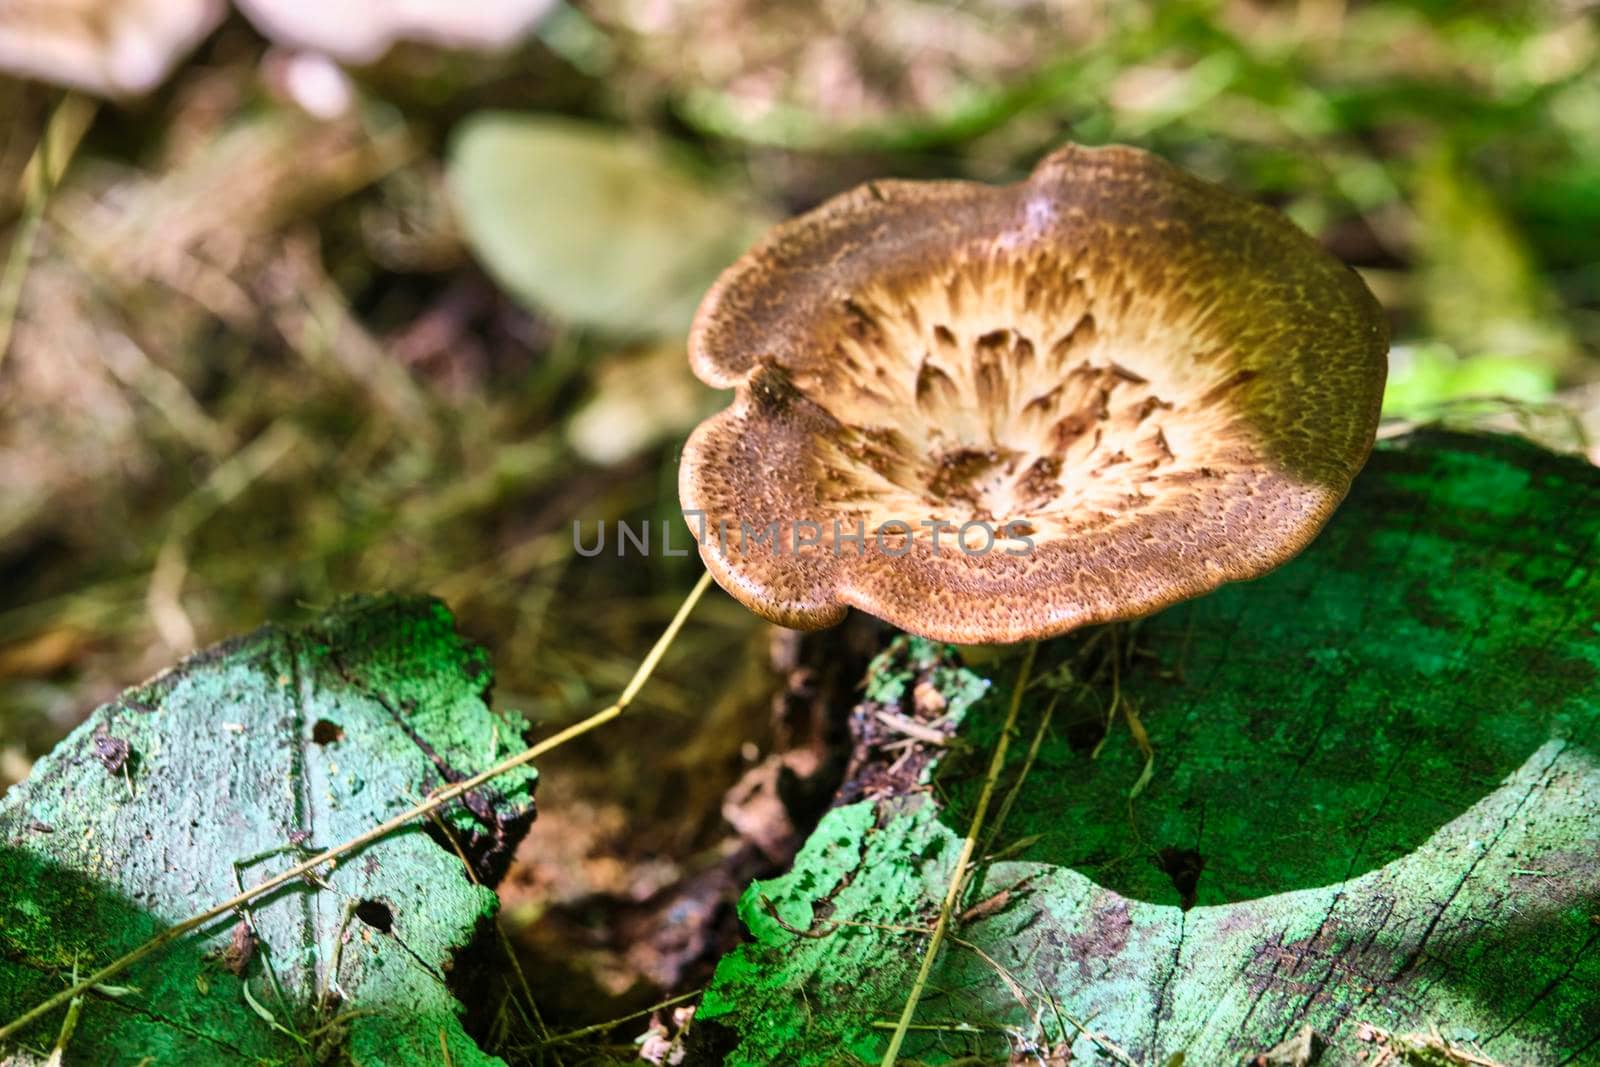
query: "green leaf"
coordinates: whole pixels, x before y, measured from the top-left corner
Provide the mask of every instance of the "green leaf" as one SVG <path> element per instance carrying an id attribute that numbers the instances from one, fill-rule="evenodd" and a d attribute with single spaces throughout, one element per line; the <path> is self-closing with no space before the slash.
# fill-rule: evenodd
<path id="1" fill-rule="evenodd" d="M 1385 415 L 1422 418 L 1436 417 L 1442 406 L 1469 399 L 1535 403 L 1549 399 L 1555 393 L 1556 375 L 1547 364 L 1526 357 L 1497 354 L 1483 354 L 1464 359 L 1447 345 L 1438 342 L 1412 345 L 1396 345 L 1390 356 L 1390 375 L 1382 402 Z"/>
<path id="2" fill-rule="evenodd" d="M 166 927 L 297 861 L 301 852 L 337 845 L 413 804 L 446 779 L 473 773 L 521 746 L 516 729 L 484 705 L 491 675 L 485 654 L 459 637 L 445 607 L 426 598 L 354 600 L 308 626 L 268 629 L 205 651 L 99 709 L 0 803 L 0 1021 L 8 1021 L 61 989 L 75 969 L 83 974 L 129 951 Z M 494 1063 L 467 1036 L 447 980 L 456 958 L 493 919 L 494 891 L 473 883 L 456 852 L 420 825 L 371 844 L 312 881 L 295 883 L 254 903 L 255 939 L 231 916 L 165 948 L 117 978 L 120 996 L 87 996 L 66 1060 L 83 1063 L 301 1062 L 339 1051 L 354 1063 L 438 1062 L 443 1041 L 456 1065 Z M 450 811 L 446 820 L 483 879 L 492 883 L 532 818 L 533 771 L 509 773 Z M 53 1016 L 25 1032 L 25 1047 L 49 1049 L 61 1019 Z"/>
<path id="3" fill-rule="evenodd" d="M 501 285 L 524 302 L 571 322 L 616 334 L 673 337 L 684 333 L 703 294 L 720 271 L 737 258 L 767 225 L 768 219 L 735 196 L 694 177 L 654 145 L 620 130 L 556 117 L 481 112 L 464 122 L 450 151 L 449 178 L 472 249 Z"/>
<path id="4" fill-rule="evenodd" d="M 1073 1062 L 1114 1063 L 1113 1045 L 1137 1063 L 1235 1064 L 1278 1047 L 1308 1024 L 1330 1043 L 1321 1064 L 1369 1063 L 1376 1052 L 1359 1024 L 1475 1041 L 1498 1062 L 1530 1065 L 1590 1062 L 1600 1046 L 1600 825 L 1600 470 L 1512 439 L 1429 433 L 1382 444 L 1328 529 L 1302 556 L 1265 578 L 1229 587 L 1136 624 L 1048 642 L 998 794 L 1010 794 L 1047 706 L 1058 701 L 1030 772 L 962 900 L 905 1047 L 908 1061 L 945 1062 L 973 1054 L 988 1063 L 1070 1042 Z M 993 687 L 962 719 L 974 751 L 944 759 L 927 794 L 847 805 L 825 816 L 786 876 L 750 887 L 739 907 L 752 941 L 723 960 L 695 1022 L 706 1036 L 725 1036 L 729 1064 L 877 1063 L 913 978 L 993 748 L 1016 663 L 925 669 L 926 643 L 903 640 L 876 664 L 866 692 L 903 696 L 918 676 L 959 700 L 987 679 Z M 1118 696 L 1137 710 L 1156 755 L 1145 791 L 1129 803 L 1146 759 L 1119 718 L 1094 759 L 1113 686 L 1083 665 L 1118 648 Z"/>

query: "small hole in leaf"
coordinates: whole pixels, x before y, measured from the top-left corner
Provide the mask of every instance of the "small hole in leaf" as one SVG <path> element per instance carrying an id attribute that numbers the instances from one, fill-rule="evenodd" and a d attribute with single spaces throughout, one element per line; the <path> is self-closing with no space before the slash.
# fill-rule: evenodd
<path id="1" fill-rule="evenodd" d="M 319 719 L 314 725 L 312 731 L 312 740 L 319 745 L 325 745 L 343 740 L 345 736 L 343 729 L 336 723 L 327 719 Z"/>
<path id="2" fill-rule="evenodd" d="M 392 931 L 393 921 L 393 915 L 390 907 L 381 901 L 373 900 L 363 900 L 357 906 L 355 910 L 356 917 L 366 924 L 383 933 L 388 933 Z"/>

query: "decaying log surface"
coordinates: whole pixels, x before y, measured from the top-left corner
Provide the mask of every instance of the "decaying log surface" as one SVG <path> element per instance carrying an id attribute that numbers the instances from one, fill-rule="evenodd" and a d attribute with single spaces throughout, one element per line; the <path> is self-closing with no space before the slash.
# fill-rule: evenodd
<path id="1" fill-rule="evenodd" d="M 1381 446 L 1330 526 L 1304 555 L 1264 579 L 1232 587 L 1129 627 L 1077 635 L 1045 645 L 998 797 L 1016 796 L 974 875 L 919 1010 L 906 1054 L 933 1063 L 974 1055 L 1002 1062 L 1014 1051 L 1086 1062 L 1243 1063 L 1310 1025 L 1329 1042 L 1320 1063 L 1372 1063 L 1376 1031 L 1429 1031 L 1506 1065 L 1600 1064 L 1600 471 L 1511 439 L 1425 433 Z M 953 650 L 901 638 L 876 662 L 857 722 L 881 722 L 876 711 L 959 719 L 972 748 L 943 758 L 926 789 L 839 806 L 824 819 L 787 876 L 751 887 L 740 907 L 754 942 L 724 960 L 697 1019 L 703 1038 L 720 1038 L 733 1063 L 877 1062 L 909 987 L 972 810 L 1016 667 L 1015 658 L 963 666 Z M 1146 760 L 1125 721 L 1130 708 L 1149 733 L 1154 773 L 1134 796 Z M 1015 784 L 1050 702 L 1057 702 L 1025 781 Z"/>
<path id="2" fill-rule="evenodd" d="M 435 786 L 478 771 L 523 746 L 515 726 L 496 717 L 483 701 L 492 677 L 484 653 L 459 637 L 444 606 L 419 597 L 351 601 L 308 626 L 267 629 L 208 650 L 100 708 L 0 804 L 0 1021 L 7 1021 L 171 924 L 228 897 L 314 851 L 348 839 L 415 803 Z M 492 890 L 474 882 L 444 832 L 418 825 L 349 855 L 320 881 L 293 883 L 252 906 L 160 951 L 85 1000 L 66 1054 L 67 1063 L 307 1062 L 332 1056 L 354 1062 L 493 1063 L 466 1034 L 448 980 L 458 954 L 486 932 L 497 904 Z M 534 774 L 508 773 L 448 812 L 445 822 L 483 880 L 492 884 L 532 819 Z M 62 1020 L 58 1013 L 28 1030 L 13 1053 L 21 1063 L 48 1053 Z"/>

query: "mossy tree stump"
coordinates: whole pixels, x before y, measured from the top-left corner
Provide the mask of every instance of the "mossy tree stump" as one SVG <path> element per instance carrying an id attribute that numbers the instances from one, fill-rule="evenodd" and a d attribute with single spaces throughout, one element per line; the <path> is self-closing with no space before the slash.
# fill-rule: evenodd
<path id="1" fill-rule="evenodd" d="M 1140 1064 L 1237 1064 L 1310 1026 L 1329 1041 L 1322 1064 L 1370 1063 L 1374 1030 L 1430 1030 L 1513 1065 L 1600 1064 L 1600 471 L 1511 439 L 1427 434 L 1381 445 L 1339 514 L 1307 552 L 1278 571 L 1110 633 L 1073 635 L 1044 646 L 999 796 L 1011 792 L 1047 705 L 1058 702 L 1032 768 L 972 878 L 919 1010 L 906 1055 L 930 1063 L 1070 1047 L 1074 1062 L 1107 1062 L 1109 1043 Z M 925 793 L 855 803 L 830 812 L 785 877 L 751 887 L 740 907 L 754 942 L 724 960 L 697 1019 L 706 1032 L 721 1027 L 731 1064 L 877 1062 L 907 992 L 965 832 L 1016 669 L 1015 659 L 966 668 L 953 649 L 900 639 L 877 661 L 868 698 L 907 712 L 920 681 L 938 688 L 974 748 L 943 759 Z M 1117 689 L 1149 731 L 1154 775 L 1132 800 L 1146 760 L 1118 716 L 1096 757 L 1112 687 L 1081 684 L 1084 645 L 1118 646 Z"/>

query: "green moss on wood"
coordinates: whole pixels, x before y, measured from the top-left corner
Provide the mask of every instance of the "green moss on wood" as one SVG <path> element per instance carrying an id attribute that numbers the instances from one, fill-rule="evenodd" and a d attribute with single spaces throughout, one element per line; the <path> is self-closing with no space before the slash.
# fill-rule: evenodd
<path id="1" fill-rule="evenodd" d="M 281 849 L 245 872 L 246 884 L 295 861 L 294 844 L 321 849 L 355 835 L 417 801 L 449 776 L 474 773 L 521 744 L 516 732 L 482 702 L 491 678 L 484 652 L 460 638 L 445 607 L 426 598 L 353 600 L 307 626 L 266 630 L 206 651 L 99 709 L 0 804 L 0 1016 L 9 1019 L 63 987 L 74 967 L 86 972 L 131 949 L 162 928 L 236 892 L 232 862 Z M 495 911 L 494 893 L 470 881 L 459 859 L 417 826 L 349 855 L 318 885 L 299 883 L 258 902 L 253 913 L 264 942 L 237 977 L 224 963 L 236 918 L 171 946 L 117 979 L 130 993 L 88 998 L 67 1062 L 112 1063 L 302 1062 L 333 1051 L 355 1063 L 437 1062 L 444 1039 L 455 1064 L 492 1063 L 462 1030 L 459 1006 L 445 985 L 455 957 Z M 478 799 L 450 815 L 463 841 L 488 869 L 512 848 L 532 817 L 533 771 L 505 775 Z M 242 980 L 259 1005 L 310 1042 L 305 1046 L 269 1025 L 246 1000 Z M 27 1032 L 23 1048 L 49 1049 L 59 1017 Z M 372 918 L 392 917 L 387 931 L 346 912 L 365 900 Z M 266 976 L 268 958 L 285 992 L 280 1001 Z M 338 975 L 329 971 L 341 931 Z M 310 1036 L 346 1012 L 343 1023 Z"/>
<path id="2" fill-rule="evenodd" d="M 1510 1065 L 1600 1063 L 1600 719 L 1600 471 L 1513 440 L 1429 434 L 1382 446 L 1325 534 L 1301 557 L 1273 574 L 1117 630 L 1121 690 L 1147 726 L 1156 757 L 1153 779 L 1130 804 L 1145 759 L 1119 721 L 1097 758 L 1090 757 L 1111 687 L 1065 687 L 1034 767 L 962 906 L 991 901 L 953 931 L 993 958 L 956 943 L 945 947 L 917 1019 L 951 1029 L 914 1031 L 908 1054 L 932 1063 L 1066 1040 L 1089 1063 L 1104 1059 L 1069 1020 L 1084 1022 L 1142 1062 L 1234 1063 L 1274 1046 L 1308 1022 L 1332 1041 L 1322 1063 L 1357 1064 L 1374 1051 L 1357 1037 L 1361 1021 L 1400 1031 L 1436 1025 Z M 932 798 L 838 808 L 823 821 L 789 875 L 751 888 L 740 907 L 754 941 L 722 962 L 699 1019 L 731 1031 L 731 1063 L 835 1064 L 842 1054 L 875 1063 L 915 970 L 924 936 L 818 922 L 826 937 L 800 937 L 769 919 L 762 897 L 797 929 L 814 920 L 928 926 L 964 834 L 1015 664 L 1003 662 L 972 671 L 995 684 L 963 729 L 976 748 L 940 765 Z M 1003 796 L 1054 689 L 1047 684 L 1030 695 Z M 1041 671 L 1071 661 L 1093 634 L 1054 641 L 1041 650 Z M 872 677 L 867 693 L 890 700 L 893 684 Z"/>

